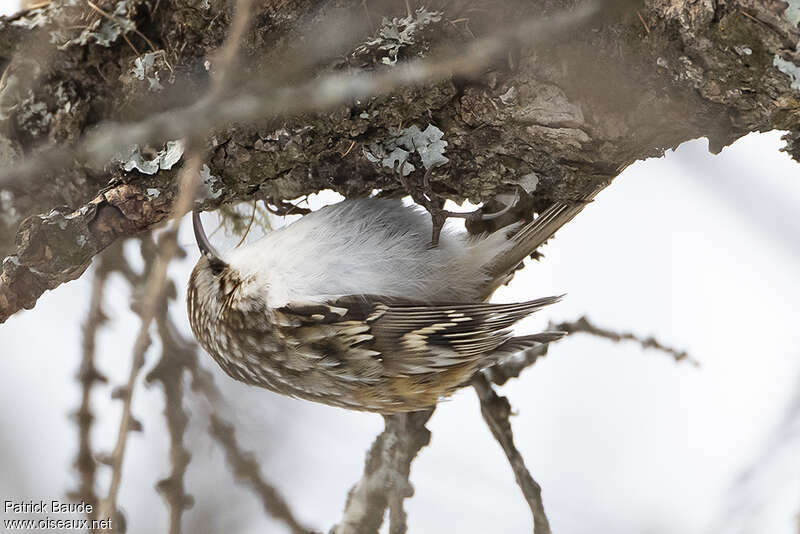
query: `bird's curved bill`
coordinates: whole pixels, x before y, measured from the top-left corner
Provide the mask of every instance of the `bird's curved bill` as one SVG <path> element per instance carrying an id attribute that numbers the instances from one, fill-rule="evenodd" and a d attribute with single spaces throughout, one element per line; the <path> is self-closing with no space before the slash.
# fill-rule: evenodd
<path id="1" fill-rule="evenodd" d="M 192 219 L 195 238 L 201 254 L 216 260 L 221 261 L 220 256 L 210 242 L 203 228 L 199 210 L 194 209 L 192 213 Z"/>

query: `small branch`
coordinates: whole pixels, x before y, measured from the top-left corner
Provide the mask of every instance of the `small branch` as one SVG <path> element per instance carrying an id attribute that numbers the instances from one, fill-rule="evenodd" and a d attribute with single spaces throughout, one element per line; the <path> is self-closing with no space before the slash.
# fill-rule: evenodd
<path id="1" fill-rule="evenodd" d="M 180 183 L 178 196 L 173 207 L 173 218 L 169 229 L 160 243 L 160 251 L 149 274 L 141 307 L 138 311 L 142 324 L 134 345 L 133 360 L 127 385 L 124 391 L 124 402 L 117 443 L 111 457 L 112 475 L 108 496 L 102 503 L 100 517 L 104 518 L 116 513 L 116 502 L 122 475 L 122 466 L 128 433 L 131 427 L 131 401 L 136 380 L 144 362 L 144 356 L 150 342 L 149 327 L 159 308 L 167 306 L 163 296 L 167 284 L 166 270 L 171 259 L 178 253 L 177 234 L 182 216 L 192 208 L 203 158 L 194 145 L 199 133 L 204 135 L 208 132 L 204 129 L 195 132 L 195 136 L 189 140 L 187 159 L 180 173 Z M 231 31 L 219 50 L 220 63 L 218 73 L 214 78 L 214 83 L 206 99 L 217 101 L 226 81 L 225 76 L 232 64 L 239 49 L 241 39 L 247 27 L 253 0 L 238 0 Z M 173 488 L 167 494 L 171 509 L 172 526 L 179 529 L 181 512 L 189 502 L 183 490 L 181 475 L 180 490 Z M 182 475 L 189 458 L 179 450 L 175 450 L 173 472 Z M 174 424 L 185 427 L 184 413 L 174 413 Z M 182 439 L 182 430 L 176 439 Z"/>
<path id="2" fill-rule="evenodd" d="M 223 97 L 228 84 L 232 82 L 231 73 L 238 63 L 238 55 L 244 35 L 252 21 L 251 13 L 254 0 L 237 0 L 234 13 L 234 17 L 226 40 L 222 47 L 216 52 L 214 64 L 215 70 L 212 76 L 212 88 L 207 98 L 212 101 Z"/>
<path id="3" fill-rule="evenodd" d="M 650 29 L 644 18 L 642 16 L 639 10 L 636 10 L 636 13 L 645 30 L 648 35 L 650 34 Z"/>
<path id="4" fill-rule="evenodd" d="M 513 435 L 509 419 L 511 412 L 511 408 L 507 398 L 499 396 L 483 374 L 478 373 L 473 379 L 473 385 L 481 402 L 481 412 L 493 435 L 503 449 L 514 473 L 516 481 L 520 488 L 530 508 L 533 519 L 533 534 L 550 534 L 551 532 L 544 508 L 541 496 L 541 487 L 531 476 L 520 453 L 516 448 L 513 441 Z"/>
<path id="5" fill-rule="evenodd" d="M 180 534 L 183 511 L 193 506 L 193 499 L 185 490 L 184 479 L 191 455 L 185 446 L 183 438 L 188 422 L 188 416 L 183 406 L 184 393 L 183 372 L 188 362 L 195 358 L 193 347 L 185 342 L 175 330 L 168 317 L 168 299 L 164 298 L 163 306 L 160 307 L 156 319 L 157 327 L 162 348 L 161 359 L 147 376 L 147 381 L 151 383 L 157 381 L 162 383 L 165 401 L 164 413 L 170 438 L 170 455 L 171 471 L 168 477 L 159 481 L 156 487 L 167 502 L 169 511 L 169 534 Z"/>
<path id="6" fill-rule="evenodd" d="M 174 207 L 174 217 L 170 226 L 160 244 L 160 251 L 148 276 L 144 291 L 144 296 L 137 311 L 141 318 L 141 325 L 134 344 L 131 368 L 126 386 L 122 389 L 123 408 L 116 445 L 111 455 L 112 476 L 107 497 L 101 502 L 99 518 L 115 518 L 117 509 L 117 500 L 122 474 L 122 469 L 128 434 L 132 426 L 131 407 L 134 389 L 139 372 L 144 364 L 145 353 L 150 344 L 149 327 L 155 315 L 166 285 L 166 272 L 168 264 L 178 251 L 177 232 L 182 216 L 189 210 L 194 199 L 197 180 L 199 174 L 201 159 L 193 156 L 182 170 L 179 195 Z"/>
<path id="7" fill-rule="evenodd" d="M 78 428 L 78 452 L 73 465 L 77 469 L 79 476 L 78 488 L 68 494 L 71 499 L 89 504 L 96 510 L 98 498 L 95 489 L 97 464 L 91 444 L 91 432 L 94 416 L 91 407 L 91 395 L 94 383 L 108 381 L 98 370 L 95 365 L 96 343 L 97 334 L 107 319 L 102 308 L 103 299 L 106 282 L 112 270 L 108 257 L 113 253 L 119 254 L 120 248 L 114 251 L 110 250 L 100 258 L 94 273 L 88 314 L 82 329 L 82 359 L 77 377 L 81 385 L 81 405 L 74 415 Z M 95 517 L 93 512 L 89 517 Z"/>
<path id="8" fill-rule="evenodd" d="M 653 349 L 658 350 L 672 356 L 676 362 L 685 360 L 695 366 L 699 366 L 699 362 L 690 356 L 687 351 L 682 351 L 665 345 L 661 343 L 653 337 L 643 338 L 629 332 L 617 332 L 600 328 L 590 322 L 586 316 L 584 316 L 575 321 L 565 322 L 555 324 L 551 323 L 548 328 L 556 330 L 568 332 L 569 334 L 580 333 L 586 333 L 616 342 L 627 340 L 633 341 L 639 344 L 646 349 Z"/>
<path id="9" fill-rule="evenodd" d="M 549 349 L 549 345 L 540 345 L 524 351 L 523 353 L 486 369 L 484 372 L 487 378 L 493 383 L 498 385 L 502 385 L 512 378 L 518 378 L 523 370 L 532 365 L 541 357 L 546 355 Z"/>
<path id="10" fill-rule="evenodd" d="M 262 478 L 259 465 L 253 455 L 242 450 L 236 440 L 234 427 L 223 420 L 216 414 L 212 413 L 209 431 L 212 437 L 218 442 L 225 452 L 227 461 L 237 480 L 249 485 L 260 498 L 265 511 L 273 517 L 285 523 L 293 534 L 307 534 L 313 531 L 301 525 L 289 508 L 286 502 L 276 488 Z"/>
<path id="11" fill-rule="evenodd" d="M 102 16 L 116 23 L 121 27 L 125 28 L 127 26 L 116 17 L 108 13 L 89 0 L 86 0 L 88 5 Z M 156 48 L 149 38 L 148 38 L 136 28 L 132 26 L 131 30 L 145 41 L 149 47 L 151 52 L 155 52 Z M 140 53 L 123 32 L 123 36 L 126 41 L 133 50 L 136 55 Z"/>
<path id="12" fill-rule="evenodd" d="M 190 373 L 192 390 L 203 395 L 211 408 L 209 434 L 223 447 L 229 464 L 235 476 L 246 483 L 260 499 L 264 510 L 273 517 L 287 524 L 294 534 L 307 534 L 315 531 L 301 525 L 277 489 L 265 481 L 261 476 L 261 469 L 254 456 L 241 450 L 236 440 L 234 426 L 225 420 L 217 411 L 224 402 L 220 392 L 213 380 L 213 375 L 199 365 L 196 351 L 193 342 L 181 338 L 167 313 L 164 313 L 164 329 L 171 332 L 177 347 L 181 347 L 178 363 Z"/>
<path id="13" fill-rule="evenodd" d="M 390 525 L 389 530 L 390 534 L 402 534 L 407 531 L 406 516 L 403 506 L 404 499 L 413 495 L 413 489 L 409 481 L 410 465 L 421 449 L 430 442 L 430 432 L 425 426 L 434 411 L 430 410 L 385 416 L 385 429 L 376 439 L 368 453 L 362 478 L 349 492 L 342 522 L 331 529 L 331 534 L 368 534 L 377 533 L 383 521 L 385 509 L 389 508 Z"/>

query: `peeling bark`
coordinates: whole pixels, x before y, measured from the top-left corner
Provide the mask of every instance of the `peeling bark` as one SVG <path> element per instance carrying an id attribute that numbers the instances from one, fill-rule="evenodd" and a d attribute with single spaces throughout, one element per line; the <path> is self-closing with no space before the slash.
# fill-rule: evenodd
<path id="1" fill-rule="evenodd" d="M 657 156 L 687 140 L 705 136 L 713 153 L 749 132 L 787 129 L 787 151 L 798 159 L 800 101 L 797 21 L 788 20 L 784 1 L 649 0 L 636 9 L 579 33 L 564 35 L 549 45 L 529 46 L 521 39 L 473 77 L 454 77 L 421 87 L 403 87 L 391 93 L 318 113 L 238 124 L 216 131 L 208 146 L 207 170 L 212 194 L 202 205 L 206 208 L 255 197 L 277 202 L 324 189 L 355 197 L 379 188 L 386 194 L 399 193 L 400 186 L 391 169 L 369 160 L 370 147 L 385 145 L 413 124 L 423 131 L 430 123 L 442 131 L 448 165 L 433 181 L 434 192 L 449 198 L 485 201 L 532 176 L 538 178 L 532 206 L 539 212 L 555 201 L 573 199 L 612 179 L 633 161 Z M 67 144 L 86 134 L 102 120 L 130 121 L 189 104 L 204 92 L 215 61 L 211 53 L 223 40 L 230 21 L 230 4 L 199 0 L 148 2 L 130 0 L 120 16 L 119 35 L 107 44 L 78 30 L 52 38 L 59 20 L 69 20 L 86 7 L 64 7 L 63 1 L 0 22 L 0 65 L 6 65 L 0 85 L 0 157 L 5 165 L 38 155 L 44 144 Z M 6 256 L 0 276 L 0 322 L 22 308 L 32 308 L 42 292 L 81 275 L 95 254 L 115 240 L 154 226 L 167 217 L 174 197 L 174 168 L 149 175 L 111 163 L 102 168 L 74 167 L 53 171 L 35 187 L 25 181 L 0 182 L 0 253 Z M 362 2 L 285 0 L 262 5 L 244 44 L 245 56 L 239 80 L 268 75 L 301 79 L 309 69 L 317 73 L 384 68 L 387 51 L 364 45 L 378 38 L 380 16 L 405 17 L 405 6 L 397 2 Z M 440 19 L 421 25 L 410 41 L 395 48 L 398 63 L 455 49 L 527 17 L 542 17 L 572 4 L 562 1 L 504 2 L 466 1 L 425 5 L 429 11 L 444 10 Z M 286 67 L 287 54 L 301 64 L 313 51 L 314 59 L 301 73 Z M 99 35 L 114 34 L 96 14 L 86 13 Z M 113 4 L 100 2 L 99 7 L 111 12 Z"/>
<path id="2" fill-rule="evenodd" d="M 31 216 L 24 220 L 19 229 L 16 242 L 17 254 L 5 258 L 0 276 L 0 320 L 4 320 L 19 309 L 31 309 L 44 291 L 81 276 L 90 264 L 94 256 L 119 238 L 130 236 L 147 229 L 163 220 L 169 215 L 174 193 L 167 193 L 151 199 L 138 185 L 121 184 L 105 191 L 75 212 L 67 213 L 55 209 L 45 216 Z"/>

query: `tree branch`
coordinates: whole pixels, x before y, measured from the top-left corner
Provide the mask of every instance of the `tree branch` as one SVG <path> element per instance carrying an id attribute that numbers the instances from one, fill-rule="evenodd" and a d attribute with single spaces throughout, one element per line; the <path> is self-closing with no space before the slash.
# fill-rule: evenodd
<path id="1" fill-rule="evenodd" d="M 212 437 L 218 442 L 225 452 L 228 463 L 236 478 L 241 481 L 247 483 L 259 498 L 265 511 L 273 517 L 285 523 L 293 534 L 309 534 L 313 531 L 301 525 L 292 513 L 286 502 L 275 487 L 268 483 L 262 478 L 259 465 L 252 455 L 241 450 L 236 440 L 234 427 L 223 420 L 216 413 L 212 413 L 209 431 Z"/>
<path id="2" fill-rule="evenodd" d="M 537 346 L 527 350 L 522 353 L 490 367 L 484 370 L 485 376 L 493 383 L 499 385 L 503 385 L 510 379 L 519 377 L 523 370 L 532 365 L 541 357 L 545 356 L 548 352 L 550 344 Z"/>
<path id="3" fill-rule="evenodd" d="M 91 504 L 93 511 L 97 506 L 97 495 L 95 490 L 97 465 L 91 441 L 91 431 L 94 420 L 94 415 L 91 408 L 91 393 L 95 383 L 108 381 L 98 370 L 95 362 L 97 334 L 107 319 L 103 311 L 103 300 L 106 282 L 112 270 L 111 263 L 106 257 L 113 253 L 119 255 L 120 249 L 109 251 L 101 257 L 94 272 L 89 309 L 83 328 L 82 345 L 82 358 L 79 371 L 77 376 L 81 386 L 81 405 L 74 415 L 78 426 L 78 452 L 74 463 L 79 475 L 78 487 L 68 494 L 72 500 Z"/>
<path id="4" fill-rule="evenodd" d="M 511 408 L 507 398 L 498 396 L 485 376 L 479 373 L 473 378 L 473 384 L 481 403 L 481 412 L 493 435 L 504 451 L 514 473 L 516 481 L 520 488 L 530 508 L 533 520 L 533 534 L 550 534 L 551 530 L 545 513 L 541 495 L 541 487 L 531 476 L 520 453 L 516 448 L 513 441 L 513 435 L 509 419 L 511 412 Z"/>
<path id="5" fill-rule="evenodd" d="M 178 251 L 177 232 L 182 217 L 190 208 L 193 202 L 200 165 L 200 158 L 195 158 L 182 170 L 179 195 L 174 207 L 174 217 L 169 229 L 162 238 L 157 256 L 149 274 L 144 289 L 144 295 L 137 311 L 141 319 L 141 325 L 134 344 L 131 368 L 127 382 L 122 391 L 123 408 L 116 445 L 111 455 L 112 476 L 107 496 L 101 503 L 99 510 L 100 518 L 117 517 L 117 498 L 122 476 L 122 468 L 126 447 L 128 434 L 132 425 L 131 408 L 134 388 L 140 371 L 144 364 L 146 351 L 150 344 L 149 327 L 156 314 L 167 281 L 166 272 L 168 264 Z"/>
<path id="6" fill-rule="evenodd" d="M 240 87 L 235 94 L 224 94 L 224 85 L 215 84 L 213 91 L 193 105 L 185 109 L 157 114 L 136 124 L 111 124 L 100 128 L 73 146 L 49 148 L 9 169 L 0 169 L 0 185 L 24 182 L 77 160 L 91 167 L 103 166 L 121 150 L 126 147 L 195 136 L 199 133 L 221 128 L 237 121 L 248 121 L 278 117 L 290 117 L 306 112 L 319 112 L 348 102 L 387 94 L 400 87 L 439 81 L 456 75 L 469 77 L 482 70 L 493 57 L 512 41 L 522 39 L 528 45 L 555 42 L 562 34 L 581 30 L 587 22 L 608 8 L 615 8 L 631 0 L 609 0 L 603 3 L 590 2 L 543 19 L 526 20 L 492 36 L 470 43 L 467 49 L 439 58 L 418 60 L 376 73 L 361 73 L 331 74 L 299 85 L 276 87 L 271 83 L 259 78 L 243 91 Z M 233 57 L 221 53 L 222 58 Z"/>
<path id="7" fill-rule="evenodd" d="M 699 362 L 690 356 L 687 351 L 680 350 L 664 345 L 652 336 L 645 338 L 641 337 L 629 332 L 618 332 L 601 328 L 591 323 L 587 317 L 584 316 L 575 321 L 556 323 L 550 323 L 548 329 L 568 332 L 569 334 L 580 333 L 586 333 L 616 342 L 627 340 L 634 341 L 646 349 L 654 349 L 665 353 L 673 357 L 677 363 L 678 362 L 685 360 L 695 366 L 699 366 Z"/>
<path id="8" fill-rule="evenodd" d="M 413 489 L 409 481 L 410 465 L 421 449 L 430 442 L 430 433 L 425 426 L 434 410 L 430 410 L 385 416 L 385 429 L 376 439 L 368 453 L 362 478 L 349 492 L 342 521 L 331 530 L 332 534 L 368 534 L 377 533 L 383 521 L 385 509 L 389 508 L 390 524 L 389 533 L 394 534 L 404 534 L 407 529 L 405 512 L 403 506 L 404 499 L 413 495 Z"/>
<path id="9" fill-rule="evenodd" d="M 161 358 L 156 365 L 146 376 L 148 383 L 161 382 L 164 394 L 164 413 L 170 440 L 170 456 L 171 474 L 157 483 L 157 488 L 167 502 L 169 511 L 169 534 L 180 534 L 183 512 L 193 506 L 194 500 L 185 490 L 184 479 L 191 457 L 183 441 L 189 418 L 183 406 L 184 396 L 184 371 L 189 363 L 196 358 L 194 348 L 178 335 L 168 317 L 168 293 L 164 294 L 163 304 L 156 315 L 157 328 L 162 348 Z"/>
<path id="10" fill-rule="evenodd" d="M 0 324 L 19 309 L 31 309 L 44 291 L 79 277 L 86 270 L 94 256 L 119 238 L 128 237 L 149 228 L 165 219 L 173 206 L 174 192 L 169 189 L 152 199 L 143 188 L 129 184 L 121 184 L 105 191 L 75 212 L 69 213 L 55 210 L 44 216 L 36 216 L 26 219 L 21 226 L 17 238 L 17 254 L 5 258 L 0 276 Z"/>

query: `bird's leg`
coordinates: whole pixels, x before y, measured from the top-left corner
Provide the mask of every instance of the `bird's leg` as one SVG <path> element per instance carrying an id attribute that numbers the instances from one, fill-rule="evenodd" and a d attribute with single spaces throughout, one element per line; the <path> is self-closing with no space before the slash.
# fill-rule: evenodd
<path id="1" fill-rule="evenodd" d="M 466 213 L 455 212 L 443 209 L 444 205 L 444 199 L 433 191 L 430 181 L 435 165 L 428 168 L 424 174 L 421 187 L 416 184 L 411 184 L 409 179 L 402 173 L 403 165 L 397 160 L 394 167 L 401 184 L 414 201 L 425 208 L 431 216 L 432 222 L 432 234 L 431 247 L 437 247 L 443 226 L 448 218 L 462 218 L 468 221 L 490 221 L 500 218 L 516 208 L 520 200 L 519 190 L 515 190 L 514 200 L 506 207 L 494 213 L 484 214 L 481 209 Z"/>
<path id="2" fill-rule="evenodd" d="M 410 180 L 403 173 L 403 164 L 398 165 L 395 161 L 395 171 L 402 186 L 415 202 L 425 208 L 431 216 L 432 222 L 432 233 L 431 248 L 436 247 L 444 224 L 450 213 L 443 209 L 444 204 L 444 200 L 433 192 L 430 186 L 430 176 L 434 167 L 427 169 L 423 178 L 423 186 L 420 187 L 416 184 L 411 184 Z"/>
<path id="3" fill-rule="evenodd" d="M 515 191 L 514 198 L 508 206 L 494 213 L 482 213 L 482 208 L 469 213 L 467 218 L 473 220 L 490 221 L 498 219 L 516 208 L 520 201 L 519 187 Z"/>
<path id="4" fill-rule="evenodd" d="M 430 184 L 430 177 L 435 167 L 431 166 L 426 171 L 423 177 L 423 196 L 428 200 L 430 205 L 425 207 L 431 215 L 432 221 L 432 233 L 431 248 L 437 247 L 442 229 L 450 213 L 443 209 L 445 201 L 439 196 L 434 193 Z"/>
<path id="5" fill-rule="evenodd" d="M 304 208 L 283 200 L 277 200 L 270 198 L 265 204 L 268 211 L 278 216 L 285 216 L 294 214 L 297 215 L 304 215 L 310 213 L 311 209 Z"/>
<path id="6" fill-rule="evenodd" d="M 440 207 L 444 205 L 442 201 L 435 211 L 427 210 L 430 212 L 432 220 L 432 233 L 431 248 L 437 247 L 442 229 L 448 217 L 447 212 Z"/>

